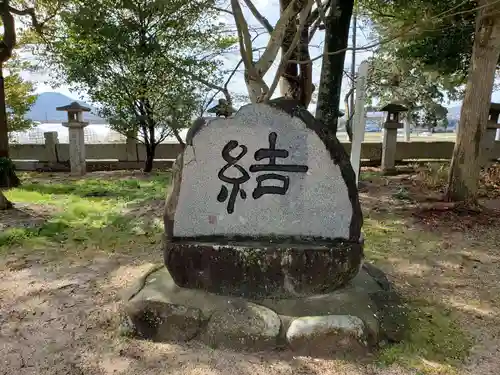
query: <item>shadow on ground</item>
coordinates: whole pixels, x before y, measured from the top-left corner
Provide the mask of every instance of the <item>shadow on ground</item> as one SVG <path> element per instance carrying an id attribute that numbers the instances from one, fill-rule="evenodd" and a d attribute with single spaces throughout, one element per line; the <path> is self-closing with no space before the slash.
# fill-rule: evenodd
<path id="1" fill-rule="evenodd" d="M 400 182 L 370 185 L 361 195 L 365 216 L 366 256 L 388 274 L 409 302 L 412 309 L 410 337 L 404 343 L 385 347 L 366 360 L 320 359 L 293 356 L 287 352 L 263 353 L 242 353 L 224 350 L 215 350 L 193 343 L 178 345 L 161 344 L 125 338 L 117 334 L 120 317 L 120 292 L 133 282 L 154 263 L 160 263 L 162 203 L 168 177 L 162 176 L 155 182 L 144 182 L 144 195 L 136 194 L 133 182 L 107 182 L 109 191 L 119 191 L 115 196 L 92 197 L 84 196 L 98 186 L 97 182 L 57 183 L 66 187 L 44 187 L 43 181 L 25 185 L 13 195 L 26 203 L 36 195 L 36 204 L 46 208 L 45 223 L 39 228 L 18 228 L 16 234 L 9 237 L 0 235 L 0 321 L 2 325 L 0 352 L 6 373 L 21 374 L 189 374 L 218 375 L 235 374 L 328 374 L 365 375 L 464 374 L 491 375 L 500 373 L 497 354 L 500 349 L 500 262 L 500 224 L 494 220 L 488 223 L 473 221 L 466 226 L 449 225 L 461 218 L 428 222 L 412 214 L 419 203 L 411 193 L 402 194 Z"/>

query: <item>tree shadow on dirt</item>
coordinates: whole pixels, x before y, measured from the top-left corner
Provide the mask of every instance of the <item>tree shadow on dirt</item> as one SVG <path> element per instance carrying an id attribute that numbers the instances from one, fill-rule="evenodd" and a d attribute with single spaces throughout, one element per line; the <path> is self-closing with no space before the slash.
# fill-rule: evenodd
<path id="1" fill-rule="evenodd" d="M 342 359 L 333 357 L 318 359 L 296 357 L 290 352 L 243 353 L 232 351 L 211 349 L 194 342 L 180 345 L 161 344 L 121 337 L 117 332 L 121 302 L 119 292 L 141 275 L 147 262 L 161 262 L 161 230 L 162 201 L 127 193 L 141 201 L 132 202 L 125 212 L 109 214 L 98 227 L 85 221 L 68 223 L 58 219 L 48 222 L 40 229 L 26 229 L 27 237 L 38 246 L 44 245 L 44 253 L 16 253 L 16 241 L 12 241 L 13 249 L 2 261 L 1 287 L 0 319 L 3 329 L 0 344 L 4 349 L 8 372 L 18 374 L 29 373 L 36 367 L 41 374 L 222 374 L 326 374 L 330 373 L 363 374 L 391 374 L 385 366 L 398 364 L 409 370 L 401 370 L 400 374 L 413 374 L 422 369 L 434 369 L 437 374 L 448 365 L 461 367 L 472 342 L 475 349 L 465 364 L 477 374 L 495 374 L 500 372 L 496 354 L 500 347 L 495 337 L 500 337 L 500 250 L 500 227 L 496 221 L 473 221 L 444 213 L 437 217 L 412 215 L 418 205 L 411 195 L 399 194 L 399 186 L 364 191 L 362 198 L 365 215 L 365 246 L 367 258 L 383 269 L 408 301 L 412 310 L 410 335 L 404 343 L 383 347 L 376 356 L 363 359 Z"/>

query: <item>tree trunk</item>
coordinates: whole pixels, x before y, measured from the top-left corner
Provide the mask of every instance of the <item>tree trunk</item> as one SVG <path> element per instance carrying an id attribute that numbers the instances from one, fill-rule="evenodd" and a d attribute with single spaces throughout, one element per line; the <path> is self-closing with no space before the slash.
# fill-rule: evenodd
<path id="1" fill-rule="evenodd" d="M 154 159 L 155 157 L 156 145 L 146 144 L 146 158 L 143 171 L 146 173 L 152 172 Z"/>
<path id="2" fill-rule="evenodd" d="M 480 9 L 476 17 L 476 29 L 469 73 L 460 119 L 457 136 L 449 172 L 447 197 L 448 201 L 462 201 L 474 206 L 477 202 L 477 196 L 479 177 L 481 166 L 480 162 L 481 142 L 486 129 L 496 69 L 500 53 L 500 18 L 498 14 L 500 10 L 500 3 L 496 2 L 494 5 L 486 6 Z M 482 0 L 480 5 L 493 4 L 495 0 Z"/>
<path id="3" fill-rule="evenodd" d="M 245 72 L 245 82 L 246 84 L 249 97 L 251 103 L 256 103 L 258 99 L 262 92 L 262 90 L 261 86 L 257 81 L 252 79 L 249 77 L 247 72 Z"/>
<path id="4" fill-rule="evenodd" d="M 9 147 L 8 132 L 6 111 L 5 94 L 4 80 L 3 73 L 3 67 L 0 63 L 0 158 L 9 158 Z"/>
<path id="5" fill-rule="evenodd" d="M 11 163 L 6 163 L 5 159 L 9 160 L 9 150 L 8 129 L 5 96 L 5 90 L 2 64 L 0 62 L 0 188 L 8 188 L 20 186 L 20 179 L 17 177 L 13 168 L 8 168 L 4 170 L 5 166 Z"/>
<path id="6" fill-rule="evenodd" d="M 0 191 L 0 211 L 9 209 L 13 208 L 13 206 L 11 202 L 6 198 L 1 190 Z"/>
<path id="7" fill-rule="evenodd" d="M 146 158 L 144 166 L 144 172 L 147 173 L 151 172 L 153 168 L 154 156 L 154 152 L 148 149 L 147 148 Z"/>
<path id="8" fill-rule="evenodd" d="M 284 71 L 280 79 L 280 92 L 282 96 L 286 96 L 297 99 L 299 91 L 299 76 L 298 65 L 294 63 L 286 63 Z M 296 18 L 294 18 L 287 24 L 286 33 L 281 45 L 281 55 L 285 54 L 289 49 L 297 30 L 297 25 Z M 280 13 L 282 14 L 284 10 L 288 7 L 292 0 L 280 0 Z M 290 56 L 290 60 L 298 60 L 297 50 L 294 50 Z"/>
<path id="9" fill-rule="evenodd" d="M 303 64 L 287 63 L 284 71 L 280 79 L 280 95 L 289 97 L 299 101 L 303 106 L 307 108 L 312 98 L 312 62 Z M 301 31 L 299 45 L 290 56 L 290 60 L 295 60 L 306 61 L 310 60 L 309 49 L 309 33 L 310 23 L 309 21 Z M 281 55 L 285 54 L 289 49 L 297 31 L 297 19 L 293 18 L 291 22 L 288 24 L 285 36 L 281 45 Z M 291 2 L 291 0 L 280 0 L 280 9 L 282 13 Z M 301 8 L 296 11 L 300 12 Z M 307 4 L 303 4 L 302 8 Z"/>
<path id="10" fill-rule="evenodd" d="M 345 52 L 336 54 L 324 56 L 323 58 L 316 113 L 316 118 L 322 121 L 336 133 L 337 129 L 340 98 L 342 81 L 344 68 Z M 350 22 L 353 10 L 354 0 L 337 0 L 330 8 L 326 22 L 324 52 L 327 53 L 338 51 L 346 48 L 348 42 Z"/>

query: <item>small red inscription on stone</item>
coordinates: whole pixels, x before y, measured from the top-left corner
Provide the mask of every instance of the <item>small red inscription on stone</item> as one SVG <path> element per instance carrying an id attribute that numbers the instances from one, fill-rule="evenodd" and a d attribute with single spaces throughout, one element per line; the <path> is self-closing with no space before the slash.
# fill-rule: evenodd
<path id="1" fill-rule="evenodd" d="M 210 215 L 208 216 L 209 222 L 209 224 L 216 224 L 217 220 L 217 217 L 214 215 Z"/>

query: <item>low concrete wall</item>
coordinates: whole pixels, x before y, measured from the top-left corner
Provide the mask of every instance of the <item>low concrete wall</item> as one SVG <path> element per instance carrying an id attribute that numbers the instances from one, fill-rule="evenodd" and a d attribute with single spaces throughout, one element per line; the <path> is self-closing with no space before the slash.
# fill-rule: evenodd
<path id="1" fill-rule="evenodd" d="M 19 170 L 69 170 L 69 144 L 58 144 L 57 138 L 49 137 L 53 133 L 46 133 L 46 144 L 14 144 L 10 146 L 10 155 Z M 128 140 L 123 144 L 90 144 L 86 145 L 87 170 L 94 170 L 138 169 L 142 168 L 146 155 L 145 145 L 139 144 L 132 140 Z M 455 142 L 437 141 L 435 142 L 397 142 L 395 161 L 416 160 L 447 160 L 451 158 Z M 181 146 L 176 143 L 168 143 L 157 146 L 154 168 L 169 168 L 181 150 Z M 376 142 L 362 143 L 361 159 L 371 165 L 380 164 L 382 153 L 382 143 Z M 491 159 L 500 159 L 500 141 L 496 141 L 492 153 Z M 350 153 L 351 143 L 341 143 L 349 154 Z"/>

